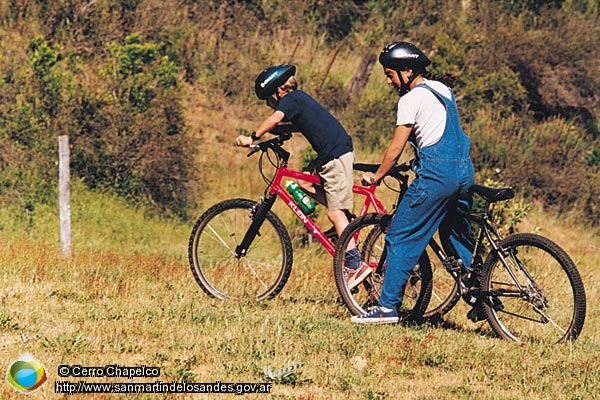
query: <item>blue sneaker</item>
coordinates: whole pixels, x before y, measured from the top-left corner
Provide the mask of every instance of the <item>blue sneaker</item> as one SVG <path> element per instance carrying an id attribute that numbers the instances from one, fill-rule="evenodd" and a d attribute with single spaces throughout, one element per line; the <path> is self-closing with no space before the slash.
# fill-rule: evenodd
<path id="1" fill-rule="evenodd" d="M 390 324 L 399 322 L 399 315 L 396 308 L 388 311 L 384 311 L 381 306 L 376 307 L 366 314 L 358 315 L 351 317 L 351 322 L 359 324 Z"/>

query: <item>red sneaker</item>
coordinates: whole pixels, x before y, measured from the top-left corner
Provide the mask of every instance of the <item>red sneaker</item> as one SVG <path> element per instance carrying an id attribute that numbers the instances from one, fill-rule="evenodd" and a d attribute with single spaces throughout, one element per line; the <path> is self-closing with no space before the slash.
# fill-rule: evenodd
<path id="1" fill-rule="evenodd" d="M 353 289 L 355 287 L 359 284 L 367 277 L 373 272 L 374 268 L 370 267 L 367 263 L 361 261 L 359 267 L 355 269 L 347 269 L 348 273 L 346 277 L 346 282 L 349 289 Z"/>

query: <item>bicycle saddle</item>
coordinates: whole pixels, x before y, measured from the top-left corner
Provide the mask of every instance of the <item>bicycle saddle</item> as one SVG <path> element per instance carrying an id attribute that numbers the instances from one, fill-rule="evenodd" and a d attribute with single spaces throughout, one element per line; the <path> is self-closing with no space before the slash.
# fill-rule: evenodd
<path id="1" fill-rule="evenodd" d="M 514 190 L 511 188 L 497 188 L 487 187 L 479 185 L 473 185 L 470 190 L 479 195 L 484 199 L 490 203 L 510 199 L 514 197 Z"/>

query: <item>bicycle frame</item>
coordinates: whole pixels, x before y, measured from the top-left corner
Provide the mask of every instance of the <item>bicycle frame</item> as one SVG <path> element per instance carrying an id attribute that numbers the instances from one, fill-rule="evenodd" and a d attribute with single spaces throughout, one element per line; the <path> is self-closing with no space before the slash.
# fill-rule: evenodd
<path id="1" fill-rule="evenodd" d="M 492 248 L 490 251 L 494 251 L 500 253 L 497 243 L 492 236 L 493 234 L 499 242 L 501 238 L 499 234 L 491 224 L 489 215 L 490 211 L 489 208 L 492 203 L 486 203 L 485 209 L 482 214 L 457 210 L 457 214 L 462 216 L 475 223 L 479 224 L 479 228 L 475 240 L 473 254 L 471 261 L 471 267 L 474 264 L 478 254 L 480 254 L 484 246 L 483 242 L 485 237 Z M 458 264 L 454 257 L 450 256 L 443 250 L 441 245 L 437 242 L 435 238 L 431 238 L 428 245 L 436 255 L 442 263 L 447 272 L 451 275 L 458 285 L 458 294 L 462 296 L 467 293 L 468 289 L 465 284 L 462 278 L 463 274 L 467 273 L 467 269 L 462 264 Z"/>
<path id="2" fill-rule="evenodd" d="M 271 209 L 276 199 L 280 197 L 296 216 L 333 257 L 335 253 L 335 246 L 315 223 L 312 219 L 308 217 L 296 203 L 292 197 L 282 185 L 283 178 L 289 178 L 306 181 L 315 184 L 321 184 L 321 178 L 317 175 L 300 172 L 288 168 L 287 164 L 290 154 L 280 146 L 284 141 L 291 138 L 290 132 L 284 129 L 283 134 L 277 134 L 279 137 L 253 145 L 252 149 L 248 156 L 260 151 L 264 154 L 269 150 L 275 153 L 278 162 L 273 179 L 265 179 L 268 185 L 265 195 L 261 202 L 252 210 L 251 215 L 253 221 L 240 244 L 236 248 L 235 253 L 236 259 L 244 256 L 259 230 L 267 214 Z M 389 214 L 382 203 L 375 195 L 376 185 L 365 187 L 353 184 L 353 193 L 364 196 L 365 200 L 361 209 L 360 215 L 366 214 L 370 207 L 374 208 L 374 213 Z M 401 184 L 406 185 L 406 180 L 402 179 Z M 411 168 L 405 165 L 403 171 Z"/>
<path id="3" fill-rule="evenodd" d="M 483 210 L 479 212 L 456 210 L 457 214 L 478 225 L 471 262 L 471 266 L 468 271 L 465 266 L 451 254 L 447 254 L 443 249 L 440 242 L 433 238 L 429 241 L 428 246 L 439 260 L 455 282 L 456 286 L 456 297 L 462 297 L 467 303 L 472 304 L 479 298 L 490 294 L 467 287 L 466 277 L 468 273 L 482 267 L 483 255 L 495 254 L 521 293 L 523 289 L 506 260 L 507 255 L 499 244 L 504 240 L 493 224 L 492 209 L 495 202 L 512 198 L 513 194 L 512 189 L 495 189 L 482 187 L 474 184 L 473 189 L 485 202 Z M 486 250 L 486 243 L 491 247 Z M 530 279 L 528 272 L 524 271 Z"/>
<path id="4" fill-rule="evenodd" d="M 474 266 L 477 257 L 484 249 L 484 242 L 486 242 L 491 246 L 490 253 L 493 252 L 497 253 L 505 266 L 507 265 L 501 250 L 498 245 L 502 238 L 491 222 L 491 208 L 494 203 L 486 200 L 483 211 L 476 213 L 472 211 L 467 212 L 460 210 L 456 210 L 457 214 L 466 218 L 471 222 L 479 225 L 475 239 L 473 254 L 471 261 L 471 266 Z M 459 286 L 458 294 L 462 296 L 467 293 L 468 289 L 465 284 L 461 276 L 468 272 L 463 265 L 456 265 L 454 258 L 446 254 L 439 243 L 433 238 L 429 241 L 428 245 L 438 257 L 444 266 L 447 272 L 452 276 Z M 511 276 L 516 280 L 509 268 L 507 268 Z"/>
<path id="5" fill-rule="evenodd" d="M 323 232 L 311 218 L 306 215 L 283 186 L 281 181 L 285 178 L 290 178 L 298 180 L 302 180 L 316 184 L 321 184 L 319 175 L 308 174 L 289 169 L 284 166 L 280 166 L 269 189 L 269 194 L 280 197 L 289 208 L 293 211 L 296 216 L 324 247 L 332 256 L 335 252 L 335 245 L 327 238 Z M 364 196 L 365 200 L 361 208 L 360 215 L 366 214 L 370 207 L 373 207 L 375 213 L 387 214 L 387 210 L 381 202 L 375 195 L 376 186 L 372 185 L 367 187 L 357 185 L 353 185 L 353 193 Z"/>

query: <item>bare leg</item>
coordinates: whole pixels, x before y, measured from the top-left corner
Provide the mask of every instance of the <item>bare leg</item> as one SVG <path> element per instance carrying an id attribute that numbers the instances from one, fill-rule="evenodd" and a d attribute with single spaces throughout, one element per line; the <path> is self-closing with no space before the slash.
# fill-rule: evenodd
<path id="1" fill-rule="evenodd" d="M 339 237 L 343 231 L 349 223 L 349 222 L 343 210 L 329 210 L 327 215 L 329 219 L 333 224 L 335 228 Z"/>
<path id="2" fill-rule="evenodd" d="M 298 184 L 306 194 L 321 204 L 327 206 L 326 194 L 322 186 L 313 184 L 310 182 L 302 180 L 298 180 Z M 327 216 L 332 223 L 338 236 L 340 236 L 349 223 L 345 210 L 328 210 Z M 356 246 L 354 239 L 352 239 L 347 250 L 351 250 L 357 247 Z"/>

